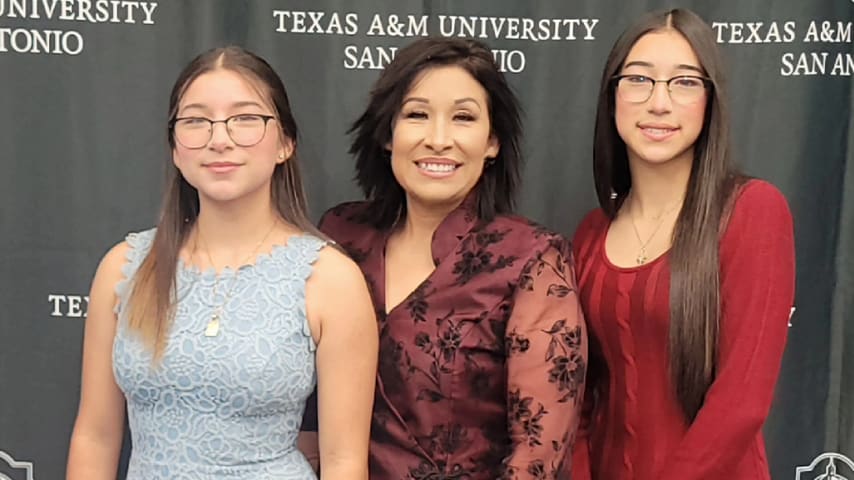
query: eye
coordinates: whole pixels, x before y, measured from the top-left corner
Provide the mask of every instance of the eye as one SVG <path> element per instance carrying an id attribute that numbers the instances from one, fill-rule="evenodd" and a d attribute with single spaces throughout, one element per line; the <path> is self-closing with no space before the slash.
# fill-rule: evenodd
<path id="1" fill-rule="evenodd" d="M 703 81 L 697 77 L 687 76 L 677 77 L 672 80 L 673 84 L 679 87 L 684 88 L 699 88 L 703 87 Z"/>
<path id="2" fill-rule="evenodd" d="M 476 117 L 472 114 L 468 112 L 457 112 L 453 117 L 454 120 L 459 121 L 469 122 L 477 120 L 476 119 Z"/>
<path id="3" fill-rule="evenodd" d="M 205 118 L 199 117 L 188 117 L 180 120 L 179 119 L 179 123 L 188 126 L 198 126 L 209 122 L 209 120 Z"/>
<path id="4" fill-rule="evenodd" d="M 209 119 L 201 117 L 186 117 L 180 119 L 176 121 L 175 126 L 176 129 L 192 130 L 196 130 L 209 129 L 211 125 L 211 121 Z"/>
<path id="5" fill-rule="evenodd" d="M 256 114 L 240 114 L 232 117 L 231 120 L 232 122 L 240 124 L 243 123 L 255 123 L 262 122 L 263 118 Z"/>
<path id="6" fill-rule="evenodd" d="M 622 77 L 622 81 L 632 84 L 641 84 L 649 82 L 651 78 L 641 75 L 629 75 Z"/>
<path id="7" fill-rule="evenodd" d="M 404 113 L 404 118 L 419 119 L 426 119 L 428 116 L 426 112 L 419 110 L 413 110 Z"/>

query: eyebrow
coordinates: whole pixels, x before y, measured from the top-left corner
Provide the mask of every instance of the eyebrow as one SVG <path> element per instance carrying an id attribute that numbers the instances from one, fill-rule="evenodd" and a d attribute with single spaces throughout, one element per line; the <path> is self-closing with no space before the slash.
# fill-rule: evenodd
<path id="1" fill-rule="evenodd" d="M 255 107 L 264 108 L 262 105 L 254 101 L 240 101 L 234 103 L 229 106 L 230 109 L 242 108 L 247 107 Z M 206 105 L 201 103 L 194 103 L 183 106 L 180 111 L 184 111 L 188 109 L 197 109 L 204 110 L 210 108 Z"/>
<path id="2" fill-rule="evenodd" d="M 413 102 L 429 104 L 430 103 L 428 99 L 421 97 L 410 97 L 405 99 L 402 106 L 410 102 Z M 472 102 L 473 103 L 480 108 L 479 102 L 475 99 L 471 97 L 463 97 L 465 98 L 456 99 L 454 102 L 455 105 L 457 105 L 468 102 Z"/>
<path id="3" fill-rule="evenodd" d="M 695 71 L 702 74 L 706 74 L 705 73 L 702 68 L 693 65 L 685 64 L 677 64 L 674 69 L 681 70 L 690 70 Z M 652 63 L 643 61 L 634 61 L 626 64 L 623 68 L 628 68 L 632 66 L 637 66 L 642 67 L 653 68 L 654 66 Z"/>

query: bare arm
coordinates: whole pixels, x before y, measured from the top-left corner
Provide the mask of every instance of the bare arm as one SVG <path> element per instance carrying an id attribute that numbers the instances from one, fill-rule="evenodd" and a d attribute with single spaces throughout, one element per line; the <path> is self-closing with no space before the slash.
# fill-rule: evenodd
<path id="1" fill-rule="evenodd" d="M 307 286 L 307 304 L 309 321 L 317 334 L 318 404 L 319 442 L 321 475 L 322 480 L 368 480 L 368 450 L 377 362 L 378 342 L 377 324 L 364 276 L 356 265 L 337 250 L 326 248 L 322 252 Z"/>
<path id="2" fill-rule="evenodd" d="M 123 435 L 125 408 L 124 397 L 114 380 L 112 369 L 112 347 L 116 329 L 116 316 L 113 310 L 116 302 L 115 286 L 122 278 L 121 267 L 125 261 L 126 244 L 122 243 L 110 250 L 101 261 L 91 287 L 89 308 L 85 326 L 82 366 L 81 394 L 78 412 L 71 439 L 67 469 L 66 480 L 86 480 L 115 479 Z"/>

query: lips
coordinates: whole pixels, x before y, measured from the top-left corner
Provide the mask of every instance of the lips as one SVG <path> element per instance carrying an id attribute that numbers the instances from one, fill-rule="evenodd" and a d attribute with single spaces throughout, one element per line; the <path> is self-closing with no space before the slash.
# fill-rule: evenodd
<path id="1" fill-rule="evenodd" d="M 669 138 L 679 130 L 679 128 L 670 125 L 662 124 L 639 124 L 638 126 L 645 137 L 655 141 L 665 140 Z"/>
<path id="2" fill-rule="evenodd" d="M 230 172 L 240 167 L 240 164 L 229 162 L 211 162 L 213 163 L 204 164 L 204 167 L 213 172 L 218 174 Z"/>

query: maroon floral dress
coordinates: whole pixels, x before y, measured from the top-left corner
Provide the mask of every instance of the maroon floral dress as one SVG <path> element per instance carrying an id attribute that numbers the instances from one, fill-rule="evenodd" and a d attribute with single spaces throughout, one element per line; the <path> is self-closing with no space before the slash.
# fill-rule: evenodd
<path id="1" fill-rule="evenodd" d="M 437 229 L 431 245 L 436 270 L 399 305 L 385 315 L 384 249 L 390 232 L 377 230 L 370 222 L 369 203 L 346 203 L 328 211 L 321 222 L 321 229 L 342 246 L 360 266 L 370 286 L 380 328 L 379 365 L 370 454 L 370 477 L 377 480 L 506 479 L 568 479 L 573 441 L 583 395 L 587 348 L 586 331 L 576 292 L 571 252 L 566 239 L 517 216 L 500 216 L 489 223 L 477 221 L 468 201 L 449 215 Z"/>

